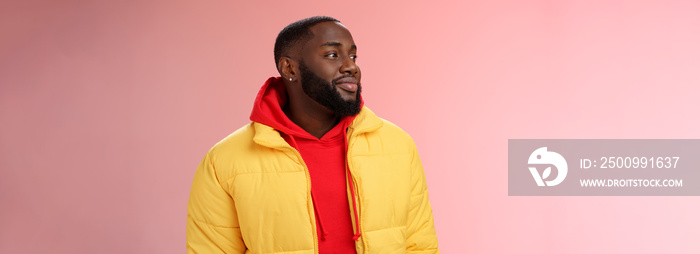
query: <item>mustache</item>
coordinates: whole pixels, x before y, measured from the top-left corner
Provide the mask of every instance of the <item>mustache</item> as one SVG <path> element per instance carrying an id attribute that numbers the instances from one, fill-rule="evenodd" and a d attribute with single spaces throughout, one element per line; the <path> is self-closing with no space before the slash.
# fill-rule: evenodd
<path id="1" fill-rule="evenodd" d="M 337 85 L 337 82 L 342 79 L 347 78 L 355 78 L 355 76 L 347 75 L 348 76 L 343 76 L 332 80 L 331 82 L 333 85 Z M 358 84 L 359 86 L 359 81 Z"/>

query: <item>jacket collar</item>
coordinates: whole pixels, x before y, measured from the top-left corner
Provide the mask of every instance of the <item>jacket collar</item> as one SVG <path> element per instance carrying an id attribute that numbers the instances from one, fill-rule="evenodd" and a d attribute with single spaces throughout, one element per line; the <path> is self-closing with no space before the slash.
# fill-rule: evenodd
<path id="1" fill-rule="evenodd" d="M 361 134 L 375 131 L 383 126 L 383 121 L 364 105 L 360 112 L 349 126 L 347 131 L 348 139 L 351 139 Z M 272 148 L 280 149 L 287 148 L 292 148 L 273 127 L 256 122 L 253 122 L 253 127 L 255 131 L 253 139 L 254 142 L 260 145 Z"/>
<path id="2" fill-rule="evenodd" d="M 367 107 L 363 106 L 360 112 L 353 121 L 348 128 L 348 137 L 350 138 L 354 137 L 363 133 L 372 132 L 377 130 L 383 126 L 383 121 L 377 116 Z"/>

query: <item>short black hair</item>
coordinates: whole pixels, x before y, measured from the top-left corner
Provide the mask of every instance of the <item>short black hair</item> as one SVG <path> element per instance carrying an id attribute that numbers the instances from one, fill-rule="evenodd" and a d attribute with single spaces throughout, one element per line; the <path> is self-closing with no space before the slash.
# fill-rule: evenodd
<path id="1" fill-rule="evenodd" d="M 301 43 L 302 44 L 311 38 L 312 34 L 309 28 L 314 25 L 323 22 L 331 21 L 334 22 L 341 22 L 334 18 L 326 16 L 314 16 L 291 23 L 281 30 L 276 39 L 274 50 L 275 64 L 277 66 L 281 57 L 282 57 L 286 50 Z"/>

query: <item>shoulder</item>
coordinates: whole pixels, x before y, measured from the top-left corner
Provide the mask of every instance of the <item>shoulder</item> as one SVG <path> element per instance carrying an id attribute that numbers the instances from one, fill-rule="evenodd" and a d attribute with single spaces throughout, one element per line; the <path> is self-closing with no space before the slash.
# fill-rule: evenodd
<path id="1" fill-rule="evenodd" d="M 258 148 L 253 140 L 255 133 L 254 123 L 249 123 L 230 134 L 214 145 L 206 154 L 203 163 L 210 168 L 222 186 L 228 186 L 228 181 L 232 179 L 237 173 L 241 169 L 246 167 L 254 157 Z"/>
<path id="2" fill-rule="evenodd" d="M 252 145 L 255 132 L 253 127 L 253 123 L 249 123 L 240 128 L 227 136 L 215 144 L 208 152 L 210 156 L 214 157 L 220 157 L 217 155 L 226 155 L 235 154 L 241 152 L 241 150 L 245 150 L 246 147 Z"/>
<path id="3" fill-rule="evenodd" d="M 231 169 L 253 164 L 258 163 L 261 159 L 273 156 L 280 157 L 280 154 L 285 154 L 279 152 L 279 147 L 289 146 L 276 130 L 268 126 L 259 123 L 251 122 L 232 133 L 218 142 L 208 151 L 207 156 L 210 161 L 221 168 Z"/>
<path id="4" fill-rule="evenodd" d="M 413 140 L 411 136 L 405 131 L 397 125 L 385 119 L 381 118 L 380 119 L 383 124 L 381 128 L 378 130 L 378 134 L 386 136 L 390 138 L 395 139 L 398 141 L 413 143 Z"/>
<path id="5" fill-rule="evenodd" d="M 399 147 L 412 148 L 416 147 L 413 138 L 405 131 L 402 128 L 390 121 L 380 117 L 377 118 L 381 121 L 381 127 L 373 131 L 366 133 L 369 138 L 380 138 L 385 141 L 392 146 Z"/>
<path id="6" fill-rule="evenodd" d="M 398 126 L 386 119 L 379 117 L 373 112 L 365 106 L 352 124 L 353 130 L 364 135 L 369 138 L 376 138 L 385 139 L 402 144 L 408 144 L 413 145 L 414 143 L 410 135 Z"/>
<path id="7" fill-rule="evenodd" d="M 234 169 L 239 168 L 249 163 L 259 151 L 260 147 L 254 143 L 255 131 L 254 123 L 249 123 L 230 134 L 214 145 L 206 154 L 205 159 L 209 161 L 217 173 L 222 175 L 235 174 Z"/>
<path id="8" fill-rule="evenodd" d="M 357 154 L 366 155 L 377 155 L 382 154 L 386 155 L 393 154 L 413 154 L 416 149 L 415 143 L 409 134 L 394 123 L 382 118 L 377 117 L 372 121 L 377 124 L 370 125 L 373 127 L 365 128 L 358 130 L 359 134 L 353 138 L 352 144 L 354 144 L 353 148 Z"/>

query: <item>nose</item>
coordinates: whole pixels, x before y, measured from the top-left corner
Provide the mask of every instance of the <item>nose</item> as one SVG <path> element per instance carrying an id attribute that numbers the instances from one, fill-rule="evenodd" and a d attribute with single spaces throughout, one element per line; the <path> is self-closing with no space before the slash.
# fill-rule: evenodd
<path id="1" fill-rule="evenodd" d="M 359 68 L 358 67 L 356 63 L 352 58 L 348 56 L 347 58 L 346 56 L 341 66 L 339 71 L 344 74 L 354 76 L 357 74 Z"/>

